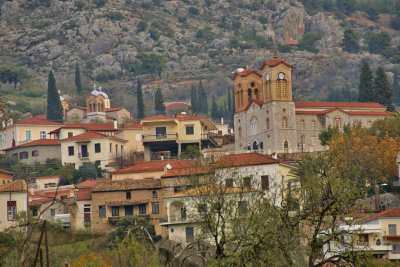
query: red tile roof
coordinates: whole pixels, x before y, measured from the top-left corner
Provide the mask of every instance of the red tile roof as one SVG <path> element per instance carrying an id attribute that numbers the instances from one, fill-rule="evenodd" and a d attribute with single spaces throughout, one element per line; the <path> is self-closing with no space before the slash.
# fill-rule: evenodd
<path id="1" fill-rule="evenodd" d="M 74 106 L 71 107 L 74 108 L 82 110 L 85 110 L 86 112 L 87 108 L 86 107 Z"/>
<path id="2" fill-rule="evenodd" d="M 276 66 L 280 64 L 283 64 L 290 68 L 293 68 L 293 65 L 287 62 L 280 58 L 274 58 L 270 60 L 263 63 L 263 66 L 259 69 L 262 70 L 263 70 L 266 65 L 267 67 L 267 65 L 271 67 Z"/>
<path id="3" fill-rule="evenodd" d="M 148 161 L 129 167 L 116 171 L 112 172 L 112 174 L 120 174 L 133 173 L 152 172 L 156 172 L 163 171 L 166 165 L 169 164 L 172 166 L 172 169 L 179 169 L 193 166 L 193 160 L 184 160 L 170 159 L 170 160 Z"/>
<path id="4" fill-rule="evenodd" d="M 140 123 L 132 123 L 132 124 L 125 126 L 125 128 L 132 129 L 142 129 L 143 127 L 144 126 Z"/>
<path id="5" fill-rule="evenodd" d="M 254 74 L 260 77 L 263 76 L 260 73 L 252 69 L 248 68 L 240 72 L 236 72 L 234 76 L 233 75 L 232 80 L 235 80 L 237 76 L 246 77 L 250 75 L 250 74 Z"/>
<path id="6" fill-rule="evenodd" d="M 38 115 L 34 117 L 25 119 L 20 121 L 16 122 L 16 124 L 21 125 L 31 124 L 38 125 L 63 125 L 63 123 L 56 122 L 50 121 L 46 119 L 48 117 L 44 114 L 40 115 Z"/>
<path id="7" fill-rule="evenodd" d="M 171 111 L 169 110 L 185 109 L 189 109 L 190 107 L 191 106 L 185 103 L 172 103 L 166 106 L 166 110 Z"/>
<path id="8" fill-rule="evenodd" d="M 106 109 L 106 112 L 111 112 L 118 111 L 124 109 L 128 109 L 126 107 L 122 106 L 121 107 L 109 108 Z"/>
<path id="9" fill-rule="evenodd" d="M 289 41 L 284 43 L 281 45 L 286 45 L 297 46 L 298 44 L 298 42 L 296 41 Z"/>
<path id="10" fill-rule="evenodd" d="M 258 165 L 269 164 L 278 163 L 282 162 L 269 156 L 254 152 L 252 153 L 232 154 L 223 156 L 219 161 L 216 166 L 219 167 L 233 167 L 246 166 Z"/>
<path id="11" fill-rule="evenodd" d="M 27 191 L 27 185 L 25 181 L 23 180 L 16 180 L 16 181 L 0 186 L 0 192 L 14 192 Z"/>
<path id="12" fill-rule="evenodd" d="M 102 138 L 107 138 L 123 142 L 127 142 L 128 141 L 114 136 L 110 136 L 96 132 L 89 131 L 89 132 L 75 136 L 68 138 L 66 138 L 59 141 L 63 141 L 82 140 L 91 139 Z"/>
<path id="13" fill-rule="evenodd" d="M 6 151 L 11 150 L 17 148 L 23 147 L 40 146 L 47 146 L 56 145 L 60 145 L 60 141 L 57 139 L 40 139 L 38 140 L 37 140 L 23 144 L 14 147 L 10 147 L 6 149 L 3 149 Z"/>
<path id="14" fill-rule="evenodd" d="M 362 220 L 364 221 L 368 221 L 380 218 L 381 218 L 400 217 L 400 207 L 395 207 L 388 210 L 383 211 L 379 213 L 377 213 L 365 219 Z"/>
<path id="15" fill-rule="evenodd" d="M 175 115 L 158 115 L 145 118 L 142 119 L 142 121 L 147 120 L 154 120 L 173 119 L 177 119 L 181 121 L 189 120 L 193 120 L 210 119 L 206 117 L 201 117 L 184 114 L 177 114 Z"/>
<path id="16" fill-rule="evenodd" d="M 161 188 L 161 179 L 142 179 L 138 180 L 126 179 L 127 180 L 122 180 L 103 182 L 96 183 L 92 191 L 93 193 L 100 192 L 123 191 L 129 190 L 152 189 L 157 189 Z"/>
<path id="17" fill-rule="evenodd" d="M 104 181 L 111 181 L 111 179 L 88 179 L 90 180 L 85 180 L 85 181 L 75 186 L 78 188 L 92 188 L 97 182 Z"/>
<path id="18" fill-rule="evenodd" d="M 3 173 L 12 175 L 15 173 L 4 169 L 0 169 L 0 173 Z"/>
<path id="19" fill-rule="evenodd" d="M 61 175 L 51 175 L 49 176 L 45 176 L 37 177 L 34 179 L 48 179 L 57 178 L 61 178 Z"/>
<path id="20" fill-rule="evenodd" d="M 333 107 L 335 108 L 332 108 L 324 110 L 316 110 L 312 111 L 302 110 L 296 110 L 296 114 L 310 114 L 321 115 L 330 113 L 336 110 L 338 110 L 342 112 L 350 115 L 367 116 L 392 116 L 393 114 L 389 112 L 385 111 L 346 111 L 340 108 Z"/>
<path id="21" fill-rule="evenodd" d="M 294 102 L 296 108 L 303 107 L 323 107 L 332 108 L 334 107 L 339 108 L 386 108 L 386 107 L 378 103 L 362 102 Z"/>
<path id="22" fill-rule="evenodd" d="M 214 173 L 214 169 L 209 167 L 210 168 L 206 168 L 203 166 L 200 166 L 196 167 L 190 167 L 178 168 L 176 169 L 172 168 L 172 169 L 167 171 L 167 173 L 161 176 L 162 178 L 175 177 L 183 176 L 196 175 L 211 173 Z"/>
<path id="23" fill-rule="evenodd" d="M 68 128 L 66 129 L 73 128 L 81 128 L 93 131 L 118 131 L 118 129 L 114 128 L 114 124 L 112 123 L 83 123 L 79 124 L 69 124 L 62 127 L 60 128 Z"/>
<path id="24" fill-rule="evenodd" d="M 78 191 L 77 189 L 76 195 L 76 199 L 79 201 L 86 200 L 90 200 L 92 199 L 91 190 L 92 189 L 79 189 Z"/>
<path id="25" fill-rule="evenodd" d="M 32 206 L 46 203 L 51 202 L 53 201 L 54 197 L 46 197 L 44 198 L 38 199 L 29 201 L 29 205 Z"/>

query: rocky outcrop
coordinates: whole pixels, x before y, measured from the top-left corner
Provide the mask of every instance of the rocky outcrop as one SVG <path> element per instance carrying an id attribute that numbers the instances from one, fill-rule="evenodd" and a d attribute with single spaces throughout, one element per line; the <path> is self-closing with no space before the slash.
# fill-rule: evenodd
<path id="1" fill-rule="evenodd" d="M 1 7 L 1 18 L 2 20 L 6 20 L 18 13 L 20 9 L 19 7 L 19 3 L 16 1 L 11 1 L 13 2 L 8 1 L 4 1 Z"/>
<path id="2" fill-rule="evenodd" d="M 326 48 L 330 47 L 339 46 L 340 43 L 343 37 L 343 30 L 340 26 L 338 21 L 334 19 L 330 16 L 326 16 L 322 13 L 318 13 L 312 17 L 311 16 L 310 23 L 310 31 L 319 33 L 321 35 L 321 39 L 318 43 L 318 47 Z"/>

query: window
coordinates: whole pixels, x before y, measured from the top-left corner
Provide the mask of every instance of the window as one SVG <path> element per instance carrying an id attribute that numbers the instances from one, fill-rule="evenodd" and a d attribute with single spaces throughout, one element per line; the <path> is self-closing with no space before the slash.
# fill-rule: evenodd
<path id="1" fill-rule="evenodd" d="M 51 209 L 50 212 L 51 210 L 51 216 L 55 216 L 55 209 Z"/>
<path id="2" fill-rule="evenodd" d="M 317 143 L 317 139 L 316 135 L 313 135 L 311 139 L 312 143 L 312 145 L 316 145 Z"/>
<path id="3" fill-rule="evenodd" d="M 312 130 L 315 130 L 315 120 L 312 120 L 311 125 Z"/>
<path id="4" fill-rule="evenodd" d="M 304 148 L 305 142 L 305 137 L 303 134 L 301 137 L 301 143 L 303 148 Z"/>
<path id="5" fill-rule="evenodd" d="M 55 183 L 47 183 L 43 186 L 46 188 L 51 187 L 55 187 L 58 185 Z"/>
<path id="6" fill-rule="evenodd" d="M 128 191 L 126 193 L 126 199 L 131 199 L 131 193 L 132 192 Z"/>
<path id="7" fill-rule="evenodd" d="M 15 140 L 15 135 L 14 131 L 10 134 L 12 134 L 12 138 L 11 139 L 12 141 Z"/>
<path id="8" fill-rule="evenodd" d="M 153 198 L 157 198 L 157 191 L 152 191 L 152 196 Z"/>
<path id="9" fill-rule="evenodd" d="M 266 128 L 267 130 L 270 129 L 270 120 L 268 117 L 266 120 Z"/>
<path id="10" fill-rule="evenodd" d="M 186 242 L 189 243 L 193 242 L 194 240 L 194 228 L 192 227 L 186 227 Z"/>
<path id="11" fill-rule="evenodd" d="M 396 224 L 390 224 L 388 225 L 389 231 L 389 235 L 397 235 L 396 226 Z"/>
<path id="12" fill-rule="evenodd" d="M 110 143 L 110 154 L 112 151 L 112 143 Z"/>
<path id="13" fill-rule="evenodd" d="M 121 154 L 122 156 L 124 149 L 123 151 L 124 146 L 122 144 L 120 148 Z"/>
<path id="14" fill-rule="evenodd" d="M 248 103 L 252 102 L 251 101 L 252 95 L 251 89 L 248 89 L 247 94 L 248 99 Z"/>
<path id="15" fill-rule="evenodd" d="M 9 221 L 14 221 L 16 218 L 16 201 L 7 201 L 8 220 Z"/>
<path id="16" fill-rule="evenodd" d="M 181 218 L 182 220 L 186 220 L 186 208 L 184 207 L 182 208 L 181 209 Z"/>
<path id="17" fill-rule="evenodd" d="M 282 120 L 282 128 L 284 128 L 284 129 L 288 128 L 288 122 L 286 117 L 283 117 Z"/>
<path id="18" fill-rule="evenodd" d="M 233 187 L 233 179 L 226 179 L 225 182 L 225 186 L 228 187 Z"/>
<path id="19" fill-rule="evenodd" d="M 99 208 L 99 217 L 106 217 L 106 206 L 104 205 L 100 205 Z"/>
<path id="20" fill-rule="evenodd" d="M 46 139 L 47 134 L 46 131 L 40 131 L 40 139 Z"/>
<path id="21" fill-rule="evenodd" d="M 155 127 L 155 131 L 156 139 L 158 139 L 167 138 L 167 134 L 166 127 Z"/>
<path id="22" fill-rule="evenodd" d="M 100 153 L 101 151 L 100 143 L 96 143 L 95 146 L 95 153 Z"/>
<path id="23" fill-rule="evenodd" d="M 136 134 L 136 141 L 141 141 L 141 135 L 140 134 Z"/>
<path id="24" fill-rule="evenodd" d="M 133 215 L 133 205 L 129 205 L 125 206 L 125 216 L 128 216 Z"/>
<path id="25" fill-rule="evenodd" d="M 73 136 L 73 132 L 68 132 L 68 138 L 74 137 Z"/>
<path id="26" fill-rule="evenodd" d="M 254 117 L 251 119 L 250 126 L 251 134 L 253 134 L 253 135 L 257 133 L 258 129 L 258 121 L 256 117 Z"/>
<path id="27" fill-rule="evenodd" d="M 265 175 L 261 176 L 261 182 L 262 190 L 267 191 L 269 190 L 269 177 L 268 175 Z"/>
<path id="28" fill-rule="evenodd" d="M 32 135 L 31 130 L 26 130 L 26 139 L 27 141 L 31 141 L 32 139 Z"/>
<path id="29" fill-rule="evenodd" d="M 244 177 L 243 180 L 243 186 L 246 187 L 250 187 L 251 185 L 251 177 Z"/>
<path id="30" fill-rule="evenodd" d="M 152 214 L 159 214 L 159 202 L 152 202 Z"/>
<path id="31" fill-rule="evenodd" d="M 32 216 L 34 217 L 38 216 L 38 210 L 37 209 L 33 209 L 32 212 Z"/>
<path id="32" fill-rule="evenodd" d="M 341 118 L 339 116 L 335 116 L 333 119 L 333 123 L 334 127 L 341 128 L 342 122 L 341 123 Z"/>
<path id="33" fill-rule="evenodd" d="M 188 126 L 185 126 L 186 134 L 187 135 L 194 135 L 194 126 L 192 125 Z"/>
<path id="34" fill-rule="evenodd" d="M 174 228 L 171 228 L 170 231 L 172 233 L 174 233 Z"/>
<path id="35" fill-rule="evenodd" d="M 198 204 L 197 208 L 198 212 L 207 212 L 207 204 Z"/>
<path id="36" fill-rule="evenodd" d="M 116 143 L 115 148 L 115 152 L 117 156 L 118 154 L 118 145 Z"/>
<path id="37" fill-rule="evenodd" d="M 146 214 L 146 204 L 139 204 L 139 214 Z"/>
<path id="38" fill-rule="evenodd" d="M 20 152 L 20 159 L 28 159 L 28 152 L 26 151 L 22 152 Z"/>
<path id="39" fill-rule="evenodd" d="M 400 254 L 400 244 L 394 244 L 393 247 L 392 253 L 395 254 Z"/>
<path id="40" fill-rule="evenodd" d="M 284 141 L 284 153 L 288 153 L 288 141 Z"/>
<path id="41" fill-rule="evenodd" d="M 240 213 L 243 213 L 247 211 L 247 202 L 245 201 L 239 201 L 238 204 L 238 209 Z"/>
<path id="42" fill-rule="evenodd" d="M 88 208 L 84 208 L 84 213 L 86 213 L 90 212 L 90 207 Z"/>
<path id="43" fill-rule="evenodd" d="M 115 206 L 117 207 L 112 207 L 112 216 L 119 216 L 119 206 Z"/>
<path id="44" fill-rule="evenodd" d="M 33 152 L 32 150 L 32 157 L 39 156 L 39 154 L 38 150 L 34 150 Z"/>
<path id="45" fill-rule="evenodd" d="M 257 141 L 254 141 L 253 144 L 253 150 L 257 150 L 258 149 L 258 145 Z"/>
<path id="46" fill-rule="evenodd" d="M 261 149 L 264 149 L 263 142 L 261 141 L 259 145 L 260 150 Z"/>
<path id="47" fill-rule="evenodd" d="M 73 156 L 74 154 L 74 146 L 69 146 L 68 149 L 68 154 L 69 156 Z"/>
<path id="48" fill-rule="evenodd" d="M 303 131 L 305 128 L 305 122 L 306 121 L 302 120 L 300 122 L 300 127 Z"/>

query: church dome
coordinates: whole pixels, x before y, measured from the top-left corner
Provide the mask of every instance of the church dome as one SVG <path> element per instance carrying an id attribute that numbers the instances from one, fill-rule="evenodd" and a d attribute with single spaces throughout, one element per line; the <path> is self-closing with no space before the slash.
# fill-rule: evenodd
<path id="1" fill-rule="evenodd" d="M 107 94 L 103 92 L 100 92 L 98 93 L 104 96 L 104 98 L 108 99 L 109 98 Z"/>
<path id="2" fill-rule="evenodd" d="M 92 95 L 97 96 L 99 95 L 99 90 L 98 92 L 95 88 L 91 93 Z"/>

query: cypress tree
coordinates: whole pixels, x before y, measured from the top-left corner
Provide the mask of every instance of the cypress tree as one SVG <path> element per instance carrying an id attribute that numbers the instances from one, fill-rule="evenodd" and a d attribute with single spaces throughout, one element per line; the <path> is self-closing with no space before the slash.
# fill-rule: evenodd
<path id="1" fill-rule="evenodd" d="M 229 112 L 228 117 L 230 117 L 230 113 L 232 112 L 231 95 L 231 91 L 232 90 L 228 89 L 227 102 L 228 102 L 227 107 L 227 112 L 228 114 Z"/>
<path id="2" fill-rule="evenodd" d="M 212 119 L 217 120 L 219 116 L 218 107 L 216 103 L 215 96 L 214 94 L 212 97 L 211 111 L 211 115 Z"/>
<path id="3" fill-rule="evenodd" d="M 389 84 L 389 82 L 386 74 L 382 67 L 379 67 L 376 72 L 376 76 L 374 85 L 376 93 L 377 98 L 377 102 L 383 105 L 387 106 L 387 110 L 390 111 L 394 111 L 393 100 L 393 91 Z"/>
<path id="4" fill-rule="evenodd" d="M 51 121 L 59 122 L 63 122 L 63 109 L 61 103 L 59 94 L 56 87 L 56 82 L 52 71 L 50 71 L 48 78 L 48 82 L 47 103 L 47 119 Z"/>
<path id="5" fill-rule="evenodd" d="M 208 113 L 208 103 L 207 98 L 204 87 L 203 88 L 202 82 L 200 79 L 198 90 L 198 100 L 199 106 L 198 111 L 202 113 L 207 115 Z"/>
<path id="6" fill-rule="evenodd" d="M 78 95 L 82 90 L 81 79 L 79 66 L 77 62 L 76 64 L 75 73 L 75 84 L 77 89 Z"/>
<path id="7" fill-rule="evenodd" d="M 368 63 L 364 60 L 361 67 L 360 72 L 360 80 L 358 90 L 358 101 L 361 102 L 371 102 L 376 101 L 375 94 L 372 81 L 372 74 Z"/>
<path id="8" fill-rule="evenodd" d="M 193 85 L 192 84 L 191 91 L 191 109 L 193 113 L 197 113 L 198 112 L 198 108 L 197 107 L 198 105 L 197 100 L 198 102 L 197 98 L 197 94 L 196 87 Z"/>
<path id="9" fill-rule="evenodd" d="M 136 93 L 137 97 L 137 118 L 140 119 L 144 118 L 144 107 L 143 98 L 142 87 L 140 79 L 138 77 L 137 85 L 137 89 Z"/>
<path id="10" fill-rule="evenodd" d="M 398 106 L 400 103 L 400 84 L 399 75 L 399 71 L 394 71 L 393 84 L 392 88 L 393 88 L 394 97 L 394 101 Z"/>
<path id="11" fill-rule="evenodd" d="M 157 115 L 160 114 L 165 114 L 165 107 L 163 98 L 160 87 L 158 88 L 155 93 L 154 104 L 155 108 L 155 112 Z"/>

